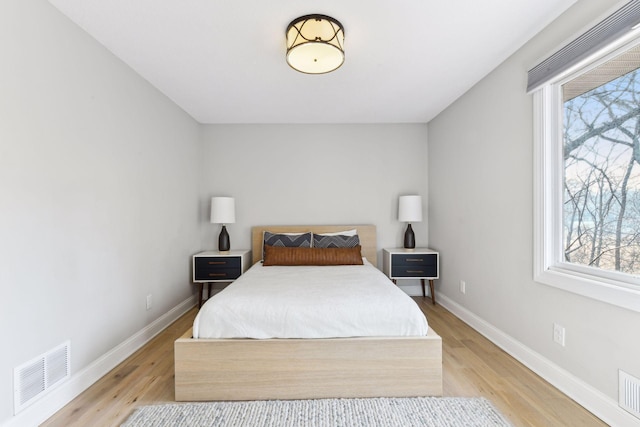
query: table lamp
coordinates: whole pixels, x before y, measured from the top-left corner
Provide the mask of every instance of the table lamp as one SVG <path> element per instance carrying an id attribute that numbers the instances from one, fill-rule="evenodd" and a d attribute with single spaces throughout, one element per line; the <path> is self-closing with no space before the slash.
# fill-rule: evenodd
<path id="1" fill-rule="evenodd" d="M 230 238 L 225 225 L 228 224 L 235 223 L 235 200 L 231 197 L 213 197 L 211 200 L 211 223 L 218 224 L 222 224 L 222 228 L 218 240 L 218 250 L 221 252 L 229 251 L 230 247 Z"/>
<path id="2" fill-rule="evenodd" d="M 411 249 L 415 248 L 415 236 L 411 226 L 411 222 L 418 222 L 422 221 L 422 205 L 421 196 L 417 195 L 408 195 L 404 196 L 400 196 L 399 199 L 398 218 L 400 222 L 407 222 L 408 224 L 404 237 L 404 248 Z"/>

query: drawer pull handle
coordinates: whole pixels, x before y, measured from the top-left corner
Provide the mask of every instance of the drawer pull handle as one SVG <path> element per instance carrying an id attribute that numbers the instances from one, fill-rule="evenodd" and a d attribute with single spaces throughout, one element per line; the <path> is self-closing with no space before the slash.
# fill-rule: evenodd
<path id="1" fill-rule="evenodd" d="M 423 273 L 423 271 L 419 270 L 421 271 L 411 270 L 407 270 L 408 273 Z"/>
<path id="2" fill-rule="evenodd" d="M 226 261 L 209 261 L 208 264 L 211 265 L 222 265 L 226 264 Z"/>
<path id="3" fill-rule="evenodd" d="M 226 273 L 209 273 L 209 276 L 212 277 L 222 277 L 226 276 Z"/>
<path id="4" fill-rule="evenodd" d="M 422 262 L 423 260 L 424 259 L 412 258 L 407 258 L 406 261 L 411 262 Z"/>

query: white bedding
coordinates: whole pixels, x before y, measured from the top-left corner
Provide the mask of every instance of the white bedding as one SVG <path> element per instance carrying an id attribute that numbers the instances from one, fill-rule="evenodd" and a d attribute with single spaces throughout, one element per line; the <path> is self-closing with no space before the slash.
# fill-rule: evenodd
<path id="1" fill-rule="evenodd" d="M 193 330 L 194 338 L 253 338 L 258 339 L 281 338 L 324 338 L 382 336 L 425 336 L 428 329 L 426 318 L 415 302 L 395 285 L 380 271 L 365 260 L 365 265 L 347 266 L 267 266 L 257 263 L 238 279 L 205 303 L 195 319 Z"/>

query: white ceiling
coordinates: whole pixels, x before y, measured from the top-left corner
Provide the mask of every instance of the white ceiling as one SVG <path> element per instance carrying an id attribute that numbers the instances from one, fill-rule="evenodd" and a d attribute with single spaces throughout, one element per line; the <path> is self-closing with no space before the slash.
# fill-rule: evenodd
<path id="1" fill-rule="evenodd" d="M 577 0 L 326 0 L 322 2 L 299 0 L 48 0 L 56 7 L 201 123 L 425 123 L 434 117 Z M 346 59 L 344 65 L 333 73 L 322 75 L 301 74 L 290 68 L 285 61 L 285 28 L 293 18 L 312 13 L 327 14 L 344 24 Z"/>

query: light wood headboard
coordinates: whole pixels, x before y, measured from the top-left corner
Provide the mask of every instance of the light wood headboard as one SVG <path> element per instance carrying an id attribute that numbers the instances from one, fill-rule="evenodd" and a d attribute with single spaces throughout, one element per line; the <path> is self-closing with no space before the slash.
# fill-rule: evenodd
<path id="1" fill-rule="evenodd" d="M 252 227 L 252 264 L 254 264 L 262 259 L 262 253 L 263 235 L 264 231 L 269 231 L 273 233 L 292 233 L 303 232 L 328 233 L 356 229 L 360 240 L 362 254 L 372 265 L 377 266 L 377 250 L 376 225 L 297 225 L 295 226 L 256 226 Z"/>

